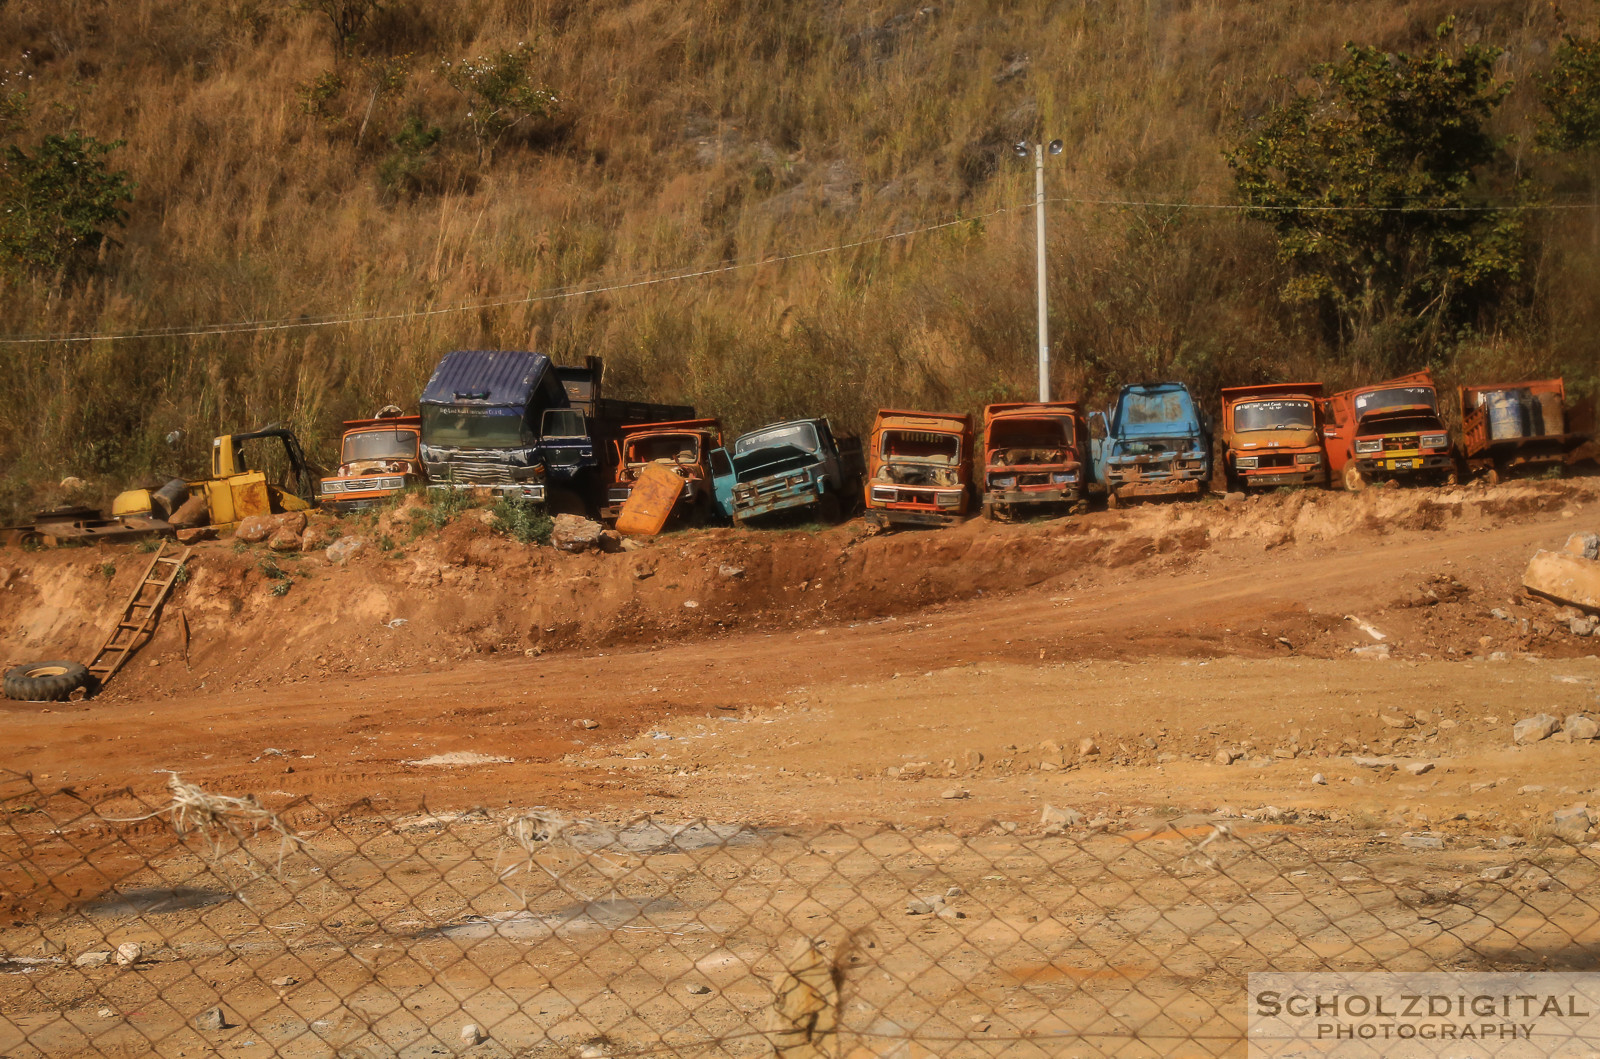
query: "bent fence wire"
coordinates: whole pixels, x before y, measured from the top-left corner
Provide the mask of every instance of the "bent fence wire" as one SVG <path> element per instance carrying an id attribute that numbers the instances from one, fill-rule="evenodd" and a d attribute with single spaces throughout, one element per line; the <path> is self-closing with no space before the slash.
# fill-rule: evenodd
<path id="1" fill-rule="evenodd" d="M 363 804 L 334 810 L 303 799 L 271 812 L 251 799 L 218 798 L 172 777 L 170 801 L 153 805 L 125 792 L 93 801 L 0 772 L 0 1056 L 327 1056 L 532 1055 L 927 1056 L 1244 1055 L 1244 976 L 1251 971 L 1573 969 L 1592 966 L 1600 945 L 1600 855 L 1555 839 L 1509 850 L 1465 836 L 1442 850 L 1399 850 L 1389 838 L 1239 821 L 1116 832 L 992 826 L 970 831 L 873 827 L 773 828 L 644 818 L 616 827 L 545 811 L 385 814 Z"/>

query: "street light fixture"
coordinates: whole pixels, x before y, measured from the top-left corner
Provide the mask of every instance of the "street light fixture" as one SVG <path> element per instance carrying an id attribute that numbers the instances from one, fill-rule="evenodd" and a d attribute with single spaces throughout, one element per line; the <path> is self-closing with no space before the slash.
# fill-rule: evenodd
<path id="1" fill-rule="evenodd" d="M 1035 211 L 1036 215 L 1036 249 L 1038 333 L 1039 397 L 1042 403 L 1050 400 L 1049 365 L 1049 344 L 1047 310 L 1045 232 L 1045 204 L 1044 159 L 1046 154 L 1057 155 L 1063 151 L 1063 140 L 1055 139 L 1046 144 L 1018 141 L 1013 148 L 1018 157 L 1025 158 L 1031 153 L 1035 159 L 1036 181 Z"/>

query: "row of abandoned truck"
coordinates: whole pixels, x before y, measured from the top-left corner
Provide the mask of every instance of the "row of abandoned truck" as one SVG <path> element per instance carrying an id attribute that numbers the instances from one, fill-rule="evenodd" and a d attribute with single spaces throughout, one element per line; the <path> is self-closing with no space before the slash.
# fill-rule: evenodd
<path id="1" fill-rule="evenodd" d="M 344 512 L 372 506 L 408 488 L 477 489 L 542 505 L 553 513 L 590 514 L 629 534 L 652 534 L 671 524 L 731 521 L 738 526 L 783 512 L 806 511 L 831 522 L 860 510 L 882 525 L 942 526 L 980 509 L 992 518 L 1086 510 L 1091 485 L 1114 507 L 1135 498 L 1198 496 L 1213 485 L 1213 424 L 1182 382 L 1126 384 L 1108 410 L 1085 412 L 1078 401 L 992 404 L 983 414 L 981 444 L 972 415 L 882 409 L 867 442 L 834 433 L 825 417 L 766 425 L 728 441 L 715 418 L 698 418 L 690 407 L 605 399 L 600 359 L 559 367 L 542 354 L 514 351 L 456 351 L 443 357 L 420 396 L 418 416 L 391 406 L 374 419 L 346 422 L 337 473 L 322 477 L 307 463 L 293 434 L 279 427 L 214 439 L 210 478 L 118 495 L 109 520 L 76 508 L 45 516 L 26 530 L 46 539 L 123 536 L 200 525 L 224 529 L 249 515 L 321 507 Z M 1327 396 L 1316 383 L 1259 384 L 1221 389 L 1219 484 L 1231 490 L 1340 485 L 1353 491 L 1375 481 L 1455 481 L 1467 473 L 1497 478 L 1524 468 L 1560 468 L 1595 457 L 1590 409 L 1569 410 L 1561 379 L 1460 387 L 1460 442 L 1445 423 L 1431 375 L 1421 372 Z M 245 459 L 244 441 L 280 439 L 286 472 L 275 482 Z"/>

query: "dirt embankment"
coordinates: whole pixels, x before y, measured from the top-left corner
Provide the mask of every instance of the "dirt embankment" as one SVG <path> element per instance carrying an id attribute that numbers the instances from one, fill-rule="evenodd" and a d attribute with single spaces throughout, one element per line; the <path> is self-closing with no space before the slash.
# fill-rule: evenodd
<path id="1" fill-rule="evenodd" d="M 1049 589 L 1149 577 L 1204 561 L 1215 565 L 1260 562 L 1277 549 L 1403 533 L 1485 528 L 1527 515 L 1562 512 L 1600 496 L 1600 483 L 1582 480 L 1465 487 L 1446 491 L 1373 490 L 1357 495 L 1305 491 L 1250 499 L 1155 505 L 1040 523 L 1005 525 L 976 520 L 948 530 L 872 535 L 859 522 L 819 532 L 712 530 L 667 534 L 634 551 L 573 555 L 518 543 L 494 532 L 475 511 L 438 530 L 425 527 L 414 506 L 388 513 L 376 523 L 350 519 L 342 529 L 367 536 L 371 545 L 341 565 L 319 554 L 282 555 L 225 540 L 200 545 L 155 637 L 107 694 L 133 697 L 218 687 L 218 683 L 271 683 L 332 673 L 357 674 L 454 663 L 468 658 L 631 643 L 678 642 L 743 628 L 777 628 L 874 619 L 939 604 L 1044 586 Z M 49 552 L 0 551 L 0 662 L 92 655 L 150 560 L 134 546 Z M 1438 593 L 1422 583 L 1397 586 L 1397 602 L 1433 603 Z M 1328 630 L 1328 619 L 1308 620 L 1293 638 L 1312 639 Z M 1458 590 L 1443 586 L 1445 601 L 1458 599 Z"/>

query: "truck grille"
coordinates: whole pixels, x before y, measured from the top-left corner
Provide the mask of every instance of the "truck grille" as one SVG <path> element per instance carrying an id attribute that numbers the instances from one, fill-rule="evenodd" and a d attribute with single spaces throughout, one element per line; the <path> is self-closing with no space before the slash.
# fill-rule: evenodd
<path id="1" fill-rule="evenodd" d="M 1414 434 L 1412 435 L 1405 435 L 1389 436 L 1384 439 L 1384 447 L 1385 451 L 1415 450 L 1420 447 L 1420 435 Z"/>

